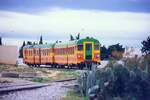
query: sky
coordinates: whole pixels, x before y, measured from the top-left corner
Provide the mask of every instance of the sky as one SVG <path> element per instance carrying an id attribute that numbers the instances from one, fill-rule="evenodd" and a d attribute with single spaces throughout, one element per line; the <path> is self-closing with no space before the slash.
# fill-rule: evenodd
<path id="1" fill-rule="evenodd" d="M 150 35 L 150 0 L 0 0 L 0 36 L 3 37 L 6 44 L 17 44 L 15 45 L 22 44 L 22 40 L 30 40 L 34 41 L 39 39 L 40 35 L 42 35 L 46 42 L 52 42 L 58 40 L 67 40 L 70 34 L 76 35 L 80 33 L 82 38 L 88 36 L 96 38 L 104 45 L 109 45 L 113 43 L 119 42 L 123 44 L 132 46 L 137 45 L 149 35 Z"/>

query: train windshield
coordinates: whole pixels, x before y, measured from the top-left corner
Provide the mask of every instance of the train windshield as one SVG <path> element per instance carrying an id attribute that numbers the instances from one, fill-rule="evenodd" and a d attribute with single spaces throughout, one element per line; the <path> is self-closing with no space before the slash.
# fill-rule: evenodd
<path id="1" fill-rule="evenodd" d="M 78 50 L 81 51 L 83 50 L 83 45 L 78 45 Z"/>

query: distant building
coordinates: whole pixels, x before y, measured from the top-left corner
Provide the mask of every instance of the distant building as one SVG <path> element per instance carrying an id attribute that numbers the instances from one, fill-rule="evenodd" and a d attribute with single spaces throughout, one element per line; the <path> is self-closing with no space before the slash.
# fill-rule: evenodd
<path id="1" fill-rule="evenodd" d="M 0 64 L 16 64 L 17 62 L 17 46 L 5 45 L 0 45 Z"/>

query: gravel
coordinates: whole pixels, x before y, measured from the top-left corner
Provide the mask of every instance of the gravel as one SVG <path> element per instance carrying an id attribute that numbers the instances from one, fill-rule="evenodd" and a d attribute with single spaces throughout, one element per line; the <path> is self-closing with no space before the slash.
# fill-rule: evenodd
<path id="1" fill-rule="evenodd" d="M 0 100 L 62 100 L 62 98 L 66 96 L 67 92 L 70 89 L 65 87 L 68 85 L 70 85 L 74 83 L 76 81 L 71 81 L 67 82 L 55 82 L 51 84 L 53 85 L 41 88 L 34 89 L 30 90 L 16 91 L 3 94 L 0 94 Z"/>

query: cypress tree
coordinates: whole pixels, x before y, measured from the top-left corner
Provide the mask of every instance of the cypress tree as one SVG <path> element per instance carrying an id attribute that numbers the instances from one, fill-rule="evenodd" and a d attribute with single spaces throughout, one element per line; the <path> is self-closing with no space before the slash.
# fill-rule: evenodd
<path id="1" fill-rule="evenodd" d="M 77 40 L 81 39 L 80 38 L 80 33 L 78 33 L 78 35 L 76 37 Z"/>
<path id="2" fill-rule="evenodd" d="M 0 37 L 0 45 L 2 45 L 2 37 Z"/>
<path id="3" fill-rule="evenodd" d="M 74 38 L 71 34 L 70 36 L 70 41 L 73 41 L 74 39 Z"/>
<path id="4" fill-rule="evenodd" d="M 43 39 L 41 34 L 39 44 L 43 44 Z"/>

